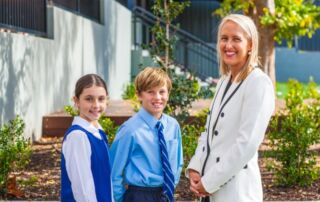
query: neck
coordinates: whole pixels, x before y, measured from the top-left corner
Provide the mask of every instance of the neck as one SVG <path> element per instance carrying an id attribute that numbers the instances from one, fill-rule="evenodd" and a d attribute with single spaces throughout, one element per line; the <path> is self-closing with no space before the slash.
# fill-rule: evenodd
<path id="1" fill-rule="evenodd" d="M 231 81 L 233 82 L 239 73 L 240 73 L 241 69 L 232 68 L 230 69 L 231 71 Z"/>
<path id="2" fill-rule="evenodd" d="M 99 126 L 98 121 L 92 121 L 91 123 L 94 127 L 99 128 Z"/>

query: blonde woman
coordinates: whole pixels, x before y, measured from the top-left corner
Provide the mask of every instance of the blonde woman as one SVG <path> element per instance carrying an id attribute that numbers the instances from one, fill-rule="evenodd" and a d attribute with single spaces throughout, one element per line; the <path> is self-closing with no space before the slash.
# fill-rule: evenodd
<path id="1" fill-rule="evenodd" d="M 202 133 L 199 139 L 197 149 L 186 170 L 186 174 L 190 181 L 190 189 L 199 196 L 201 197 L 201 201 L 220 202 L 263 202 L 261 179 L 258 163 L 258 149 L 263 139 L 270 118 L 274 110 L 275 100 L 273 86 L 271 81 L 267 75 L 261 71 L 259 67 L 258 52 L 258 33 L 255 25 L 251 18 L 238 14 L 232 14 L 223 18 L 219 26 L 218 33 L 218 40 L 217 46 L 221 77 L 217 85 L 217 90 L 211 106 L 210 113 L 207 118 L 206 131 Z"/>

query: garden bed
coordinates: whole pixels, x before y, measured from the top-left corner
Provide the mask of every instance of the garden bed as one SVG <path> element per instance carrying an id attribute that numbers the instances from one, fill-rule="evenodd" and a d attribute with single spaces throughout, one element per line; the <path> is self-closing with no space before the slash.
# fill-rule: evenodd
<path id="1" fill-rule="evenodd" d="M 35 143 L 32 147 L 33 152 L 30 163 L 24 171 L 16 173 L 18 182 L 21 182 L 17 190 L 22 191 L 22 197 L 16 197 L 12 195 L 8 195 L 7 199 L 12 200 L 59 200 L 60 180 L 60 158 L 61 138 L 46 138 L 39 142 Z M 297 187 L 281 187 L 273 185 L 273 174 L 265 169 L 265 158 L 260 158 L 259 162 L 261 169 L 264 192 L 264 200 L 271 201 L 275 201 L 292 200 L 296 201 L 305 200 L 320 200 L 320 180 L 317 181 L 310 186 L 305 188 Z M 181 179 L 176 191 L 177 200 L 194 200 L 195 196 L 189 191 L 189 184 L 187 179 L 182 175 Z"/>

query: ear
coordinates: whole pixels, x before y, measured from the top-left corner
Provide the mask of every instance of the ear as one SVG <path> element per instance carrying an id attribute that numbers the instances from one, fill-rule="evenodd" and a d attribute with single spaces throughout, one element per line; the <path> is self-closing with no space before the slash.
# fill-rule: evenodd
<path id="1" fill-rule="evenodd" d="M 248 47 L 248 52 L 251 52 L 252 50 L 252 40 L 249 40 Z"/>
<path id="2" fill-rule="evenodd" d="M 71 99 L 73 99 L 75 107 L 77 107 L 78 109 L 79 105 L 78 107 L 79 103 L 79 99 L 75 96 Z"/>
<path id="3" fill-rule="evenodd" d="M 141 102 L 142 102 L 141 94 L 137 94 L 138 101 Z"/>

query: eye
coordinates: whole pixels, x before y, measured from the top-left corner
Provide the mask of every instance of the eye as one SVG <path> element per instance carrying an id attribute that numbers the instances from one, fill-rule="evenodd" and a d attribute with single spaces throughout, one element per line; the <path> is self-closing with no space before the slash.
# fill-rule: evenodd
<path id="1" fill-rule="evenodd" d="M 102 96 L 103 97 L 99 97 L 99 101 L 102 102 L 106 100 L 106 97 Z"/>
<path id="2" fill-rule="evenodd" d="M 162 90 L 161 89 L 160 94 L 163 94 L 167 91 L 163 90 Z"/>
<path id="3" fill-rule="evenodd" d="M 238 42 L 242 41 L 241 38 L 237 37 L 236 38 L 235 36 L 234 41 Z"/>
<path id="4" fill-rule="evenodd" d="M 222 41 L 227 41 L 229 39 L 227 37 L 223 36 L 219 39 Z"/>
<path id="5" fill-rule="evenodd" d="M 85 100 L 90 102 L 94 99 L 92 97 L 86 97 Z"/>

